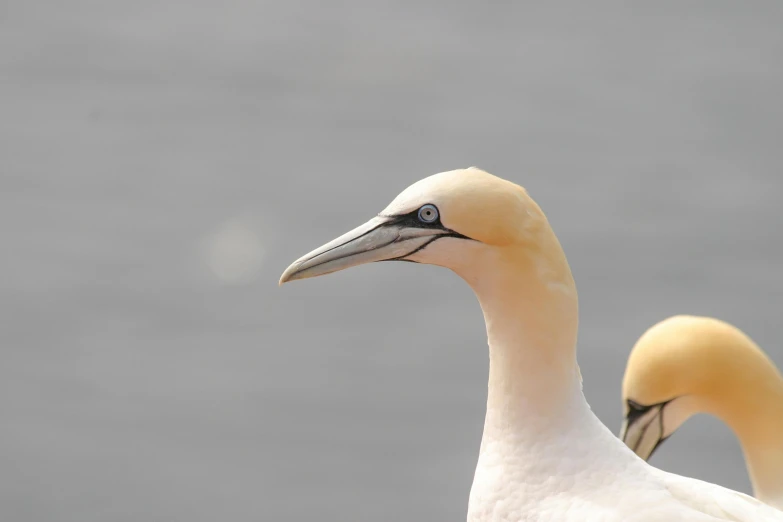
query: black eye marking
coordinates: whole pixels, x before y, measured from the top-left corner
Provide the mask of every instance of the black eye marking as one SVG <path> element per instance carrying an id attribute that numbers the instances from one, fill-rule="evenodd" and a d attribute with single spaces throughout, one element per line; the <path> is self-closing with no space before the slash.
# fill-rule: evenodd
<path id="1" fill-rule="evenodd" d="M 446 227 L 442 224 L 440 212 L 436 206 L 428 203 L 406 214 L 390 215 L 379 214 L 380 217 L 389 218 L 391 219 L 383 224 L 383 226 L 390 226 L 395 225 L 407 228 L 434 229 L 446 232 L 437 236 L 438 238 L 445 237 L 452 237 L 472 240 L 474 239 Z"/>
<path id="2" fill-rule="evenodd" d="M 440 217 L 440 213 L 436 206 L 432 204 L 425 204 L 417 209 L 405 214 L 389 215 L 379 214 L 380 217 L 389 219 L 380 226 L 397 226 L 403 228 L 407 228 L 430 229 L 442 231 L 441 233 L 433 235 L 428 241 L 414 250 L 399 257 L 387 259 L 386 261 L 402 261 L 417 262 L 406 258 L 413 254 L 422 250 L 440 238 L 449 237 L 464 239 L 472 241 L 476 240 L 446 227 L 442 223 Z"/>
<path id="3" fill-rule="evenodd" d="M 656 405 L 647 406 L 641 405 L 634 401 L 630 399 L 626 401 L 629 408 L 627 418 L 629 425 L 636 421 Z"/>
<path id="4" fill-rule="evenodd" d="M 631 399 L 628 399 L 627 402 L 628 405 L 631 410 L 641 411 L 641 412 L 649 410 L 652 406 L 647 406 L 641 405 Z"/>
<path id="5" fill-rule="evenodd" d="M 658 440 L 647 458 L 649 459 L 655 451 L 669 436 L 664 436 L 663 415 L 663 411 L 666 405 L 673 401 L 676 397 L 663 402 L 651 405 L 642 405 L 630 399 L 625 400 L 629 409 L 626 417 L 628 426 L 635 424 L 646 414 L 653 409 L 657 410 L 655 416 L 648 420 L 646 424 L 641 428 L 643 435 L 649 429 L 654 420 L 657 420 L 659 433 Z M 632 450 L 636 451 L 643 440 L 643 436 L 640 436 Z"/>

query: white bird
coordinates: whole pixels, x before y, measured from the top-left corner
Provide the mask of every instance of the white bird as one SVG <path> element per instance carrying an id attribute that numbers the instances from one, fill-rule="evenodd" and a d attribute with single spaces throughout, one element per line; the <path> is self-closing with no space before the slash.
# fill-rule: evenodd
<path id="1" fill-rule="evenodd" d="M 379 216 L 295 261 L 281 276 L 280 283 L 316 276 L 375 261 L 400 260 L 438 265 L 451 269 L 472 287 L 483 310 L 488 338 L 490 362 L 486 416 L 478 461 L 468 503 L 468 522 L 630 522 L 721 521 L 750 522 L 783 521 L 783 514 L 751 497 L 708 483 L 667 473 L 649 466 L 610 432 L 591 411 L 582 392 L 581 377 L 576 358 L 578 307 L 576 288 L 566 257 L 543 212 L 522 187 L 475 168 L 438 173 L 406 188 Z"/>
<path id="2" fill-rule="evenodd" d="M 708 413 L 724 421 L 738 437 L 756 498 L 779 509 L 783 509 L 783 379 L 772 361 L 748 336 L 734 326 L 714 318 L 691 316 L 673 316 L 654 325 L 640 337 L 629 356 L 622 388 L 625 420 L 619 437 L 640 456 L 647 461 L 658 446 L 695 413 Z"/>

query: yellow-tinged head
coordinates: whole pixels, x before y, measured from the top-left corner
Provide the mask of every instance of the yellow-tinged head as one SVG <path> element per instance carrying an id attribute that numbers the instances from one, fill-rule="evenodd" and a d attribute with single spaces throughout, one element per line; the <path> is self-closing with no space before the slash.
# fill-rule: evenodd
<path id="1" fill-rule="evenodd" d="M 390 260 L 410 261 L 449 267 L 471 283 L 477 282 L 476 265 L 495 259 L 498 263 L 512 255 L 526 257 L 528 261 L 520 270 L 534 269 L 543 280 L 573 287 L 573 281 L 562 250 L 542 211 L 522 187 L 476 168 L 472 167 L 432 175 L 410 186 L 400 194 L 375 218 L 295 261 L 282 275 L 280 283 L 322 275 L 365 263 Z"/>
<path id="2" fill-rule="evenodd" d="M 522 187 L 472 167 L 433 175 L 412 185 L 395 198 L 383 211 L 366 223 L 298 259 L 285 270 L 279 283 L 322 275 L 371 262 L 395 260 L 436 265 L 449 268 L 466 281 L 476 293 L 485 316 L 490 347 L 508 346 L 513 348 L 497 350 L 497 367 L 532 368 L 532 359 L 570 375 L 576 375 L 575 349 L 578 321 L 578 302 L 574 281 L 564 253 L 543 212 Z M 536 350 L 519 350 L 518 346 L 534 346 Z"/>
<path id="3" fill-rule="evenodd" d="M 709 317 L 678 315 L 664 320 L 647 330 L 636 343 L 629 357 L 623 381 L 622 392 L 625 419 L 620 437 L 644 459 L 648 459 L 659 445 L 691 416 L 701 412 L 713 414 L 726 422 L 737 432 L 756 418 L 760 408 L 766 408 L 769 395 L 777 397 L 780 392 L 780 375 L 765 353 L 744 333 L 728 323 Z"/>
<path id="4" fill-rule="evenodd" d="M 405 215 L 417 210 L 426 204 L 434 205 L 440 213 L 440 220 L 444 226 L 470 238 L 489 245 L 502 246 L 525 241 L 528 229 L 545 220 L 542 211 L 522 187 L 474 167 L 434 174 L 413 184 L 396 197 L 379 215 L 386 216 Z"/>

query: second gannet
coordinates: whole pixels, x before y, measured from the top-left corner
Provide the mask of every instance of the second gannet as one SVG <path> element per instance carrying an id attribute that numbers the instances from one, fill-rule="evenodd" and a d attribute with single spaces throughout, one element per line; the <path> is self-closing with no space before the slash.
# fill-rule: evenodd
<path id="1" fill-rule="evenodd" d="M 591 411 L 583 395 L 576 355 L 578 304 L 576 288 L 566 257 L 543 212 L 522 187 L 475 168 L 438 173 L 413 184 L 372 220 L 296 260 L 282 275 L 279 283 L 318 276 L 370 262 L 400 260 L 437 265 L 451 269 L 473 289 L 483 310 L 488 338 L 490 362 L 486 416 L 477 465 L 469 498 L 467 518 L 470 522 L 629 522 L 721 521 L 752 522 L 783 521 L 783 514 L 751 497 L 709 483 L 670 474 L 647 465 L 610 432 Z"/>
<path id="2" fill-rule="evenodd" d="M 738 437 L 756 498 L 783 510 L 783 379 L 772 361 L 748 336 L 734 326 L 714 318 L 681 315 L 668 318 L 654 325 L 639 338 L 629 357 L 623 382 L 622 394 L 625 418 L 620 436 L 639 456 L 647 460 L 659 445 L 695 413 L 708 413 L 724 421 Z"/>

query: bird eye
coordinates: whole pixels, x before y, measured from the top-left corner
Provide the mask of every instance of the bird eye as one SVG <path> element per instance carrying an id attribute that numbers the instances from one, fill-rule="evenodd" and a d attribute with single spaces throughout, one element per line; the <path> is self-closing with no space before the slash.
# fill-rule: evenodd
<path id="1" fill-rule="evenodd" d="M 421 207 L 418 212 L 418 219 L 425 223 L 431 223 L 437 220 L 439 216 L 438 210 L 435 206 L 430 204 L 426 204 Z"/>

